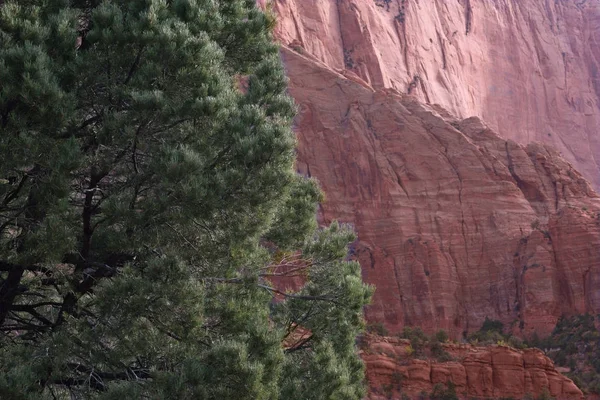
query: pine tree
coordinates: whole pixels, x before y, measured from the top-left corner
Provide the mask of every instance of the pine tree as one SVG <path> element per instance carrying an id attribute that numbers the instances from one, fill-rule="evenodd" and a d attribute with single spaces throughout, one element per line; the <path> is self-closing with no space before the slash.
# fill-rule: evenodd
<path id="1" fill-rule="evenodd" d="M 270 33 L 275 20 L 257 9 L 253 0 L 6 0 L 0 9 L 0 399 L 359 399 L 363 394 L 363 367 L 355 351 L 355 338 L 363 327 L 362 312 L 371 290 L 362 283 L 358 263 L 345 261 L 348 243 L 354 240 L 351 230 L 335 223 L 325 229 L 317 229 L 314 214 L 321 195 L 314 181 L 294 174 L 293 102 L 286 94 L 286 80 Z M 295 278 L 297 290 L 283 289 L 282 281 Z"/>

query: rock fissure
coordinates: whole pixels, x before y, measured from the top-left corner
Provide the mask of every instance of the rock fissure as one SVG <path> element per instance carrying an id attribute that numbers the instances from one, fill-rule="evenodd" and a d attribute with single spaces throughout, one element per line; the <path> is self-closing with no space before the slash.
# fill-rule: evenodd
<path id="1" fill-rule="evenodd" d="M 408 51 L 408 42 L 406 28 L 406 0 L 396 0 L 399 15 L 403 18 L 394 18 L 394 26 L 396 34 L 402 47 L 403 55 L 404 66 L 406 71 L 407 76 L 411 76 L 411 71 L 409 62 Z"/>
<path id="2" fill-rule="evenodd" d="M 427 133 L 428 133 L 439 143 L 443 150 L 443 154 L 454 173 L 458 181 L 458 195 L 459 207 L 461 215 L 461 230 L 464 244 L 464 248 L 466 256 L 466 262 L 467 268 L 469 265 L 469 242 L 467 239 L 465 219 L 465 211 L 463 205 L 463 182 L 458 169 L 448 155 L 448 149 L 443 143 L 438 136 L 436 136 L 431 127 L 425 127 Z"/>
<path id="3" fill-rule="evenodd" d="M 471 0 L 465 0 L 465 34 L 467 35 L 471 32 L 472 28 L 473 11 L 472 9 Z"/>
<path id="4" fill-rule="evenodd" d="M 444 71 L 447 67 L 447 62 L 445 45 L 443 40 L 438 30 L 436 33 L 442 57 L 442 69 L 444 69 Z"/>

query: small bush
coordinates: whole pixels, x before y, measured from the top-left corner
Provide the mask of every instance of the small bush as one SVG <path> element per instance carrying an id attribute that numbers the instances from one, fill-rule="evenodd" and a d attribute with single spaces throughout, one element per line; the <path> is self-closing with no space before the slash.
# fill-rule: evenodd
<path id="1" fill-rule="evenodd" d="M 495 332 L 502 333 L 504 328 L 504 327 L 503 323 L 497 320 L 492 320 L 487 317 L 486 317 L 484 322 L 480 330 L 482 332 Z"/>
<path id="2" fill-rule="evenodd" d="M 503 332 L 504 327 L 503 323 L 497 320 L 492 320 L 487 317 L 479 331 L 475 332 L 468 337 L 469 342 L 473 344 L 478 344 L 478 343 L 486 345 L 493 344 L 499 344 L 506 345 L 506 341 L 509 339 L 510 335 L 504 335 Z"/>
<path id="3" fill-rule="evenodd" d="M 383 384 L 381 388 L 385 396 L 389 399 L 391 399 L 393 395 L 393 386 L 390 384 Z"/>
<path id="4" fill-rule="evenodd" d="M 525 349 L 529 347 L 527 345 L 524 341 L 519 338 L 514 336 L 510 336 L 507 341 L 508 345 L 514 348 L 519 349 Z"/>
<path id="5" fill-rule="evenodd" d="M 388 336 L 389 333 L 386 327 L 380 322 L 376 322 L 372 323 L 368 323 L 366 328 L 367 332 L 375 334 L 382 336 Z"/>
<path id="6" fill-rule="evenodd" d="M 431 394 L 430 395 L 430 400 L 459 400 L 458 396 L 457 396 L 454 382 L 448 381 L 446 385 L 440 384 L 439 383 L 435 385 Z"/>
<path id="7" fill-rule="evenodd" d="M 449 339 L 449 337 L 446 331 L 442 330 L 439 330 L 435 335 L 435 339 L 440 342 L 443 343 L 447 342 Z"/>
<path id="8" fill-rule="evenodd" d="M 410 340 L 412 349 L 414 350 L 414 354 L 418 356 L 422 355 L 425 345 L 429 340 L 421 328 L 417 328 L 405 327 L 399 337 Z"/>
<path id="9" fill-rule="evenodd" d="M 436 341 L 435 340 L 432 344 L 431 342 L 430 348 L 432 356 L 436 358 L 439 362 L 447 362 L 453 360 L 453 358 L 444 348 L 440 342 Z"/>
<path id="10" fill-rule="evenodd" d="M 402 392 L 402 385 L 403 377 L 401 373 L 397 371 L 395 371 L 392 375 L 391 380 L 391 384 L 394 388 L 400 392 L 401 390 Z"/>
<path id="11" fill-rule="evenodd" d="M 541 394 L 537 397 L 537 400 L 554 400 L 554 399 L 550 394 L 547 388 L 545 388 Z"/>

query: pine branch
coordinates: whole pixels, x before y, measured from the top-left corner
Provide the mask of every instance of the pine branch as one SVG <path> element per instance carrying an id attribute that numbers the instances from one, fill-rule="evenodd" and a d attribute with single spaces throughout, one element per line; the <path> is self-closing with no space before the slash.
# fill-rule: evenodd
<path id="1" fill-rule="evenodd" d="M 298 295 L 287 293 L 273 287 L 268 286 L 260 284 L 257 284 L 258 287 L 266 290 L 273 293 L 283 296 L 287 298 L 303 300 L 314 301 L 324 301 L 333 303 L 337 305 L 342 305 L 334 299 L 330 297 L 322 296 L 318 296 Z"/>
<path id="2" fill-rule="evenodd" d="M 19 288 L 21 280 L 25 271 L 25 267 L 14 265 L 9 271 L 8 276 L 2 283 L 0 287 L 0 326 L 3 325 L 8 315 L 19 292 Z"/>
<path id="3" fill-rule="evenodd" d="M 127 76 L 124 82 L 122 84 L 127 85 L 133 76 L 140 63 L 141 56 L 145 47 L 145 45 L 140 45 L 137 55 L 132 65 L 131 66 Z"/>
<path id="4" fill-rule="evenodd" d="M 0 111 L 0 115 L 2 122 L 1 124 L 2 128 L 6 128 L 8 125 L 9 118 L 8 118 L 10 114 L 16 107 L 18 103 L 16 100 L 11 100 L 6 103 L 5 109 L 1 110 Z"/>
<path id="5" fill-rule="evenodd" d="M 24 186 L 29 177 L 29 175 L 28 174 L 24 174 L 20 181 L 18 186 L 12 191 L 6 194 L 6 195 L 2 203 L 3 208 L 4 207 L 6 206 L 17 197 Z"/>
<path id="6" fill-rule="evenodd" d="M 325 296 L 320 296 L 300 295 L 288 293 L 282 291 L 276 288 L 262 284 L 258 283 L 257 282 L 256 286 L 263 289 L 275 294 L 280 295 L 286 298 L 311 301 L 324 301 L 333 303 L 338 305 L 342 305 L 334 298 Z M 211 281 L 220 283 L 233 284 L 242 284 L 247 281 L 240 278 L 222 278 L 208 277 L 201 280 L 204 281 Z"/>
<path id="7" fill-rule="evenodd" d="M 44 324 L 44 326 L 51 326 L 54 324 L 46 318 L 44 317 L 40 314 L 32 307 L 30 307 L 22 305 L 13 305 L 11 311 L 14 312 L 24 312 L 31 315 L 33 317 L 40 322 Z"/>
<path id="8" fill-rule="evenodd" d="M 285 354 L 289 354 L 297 351 L 312 348 L 308 345 L 311 340 L 312 340 L 313 336 L 312 335 L 307 338 L 299 342 L 294 344 L 293 346 L 286 349 L 284 351 Z"/>
<path id="9" fill-rule="evenodd" d="M 277 273 L 276 272 L 272 273 L 262 273 L 258 276 L 265 277 L 285 277 L 302 276 L 302 274 L 293 274 L 296 272 L 302 271 L 311 268 L 316 264 L 311 263 L 303 266 L 297 267 L 297 264 L 279 264 L 269 267 L 275 269 L 279 268 L 296 267 L 289 270 L 283 272 Z"/>
<path id="10" fill-rule="evenodd" d="M 52 272 L 47 268 L 36 265 L 22 265 L 5 262 L 0 260 L 0 272 L 8 272 L 16 268 L 22 268 L 27 271 L 36 272 L 43 272 L 44 274 L 48 274 Z"/>
<path id="11" fill-rule="evenodd" d="M 167 223 L 165 224 L 176 233 L 189 245 L 196 251 L 199 252 L 199 249 L 192 243 L 181 233 L 172 226 L 171 224 Z"/>
<path id="12" fill-rule="evenodd" d="M 91 243 L 93 232 L 93 228 L 91 220 L 94 210 L 93 200 L 98 184 L 109 172 L 100 172 L 96 173 L 92 172 L 90 176 L 90 181 L 88 187 L 85 191 L 85 199 L 82 213 L 83 231 L 81 251 L 81 255 L 84 260 L 88 257 L 91 249 Z"/>
<path id="13" fill-rule="evenodd" d="M 109 372 L 99 371 L 92 367 L 88 367 L 80 364 L 69 364 L 74 371 L 72 372 L 87 374 L 88 376 L 79 378 L 71 377 L 57 378 L 46 382 L 46 385 L 57 385 L 69 387 L 87 386 L 98 391 L 102 391 L 106 390 L 106 384 L 110 382 L 119 381 L 138 381 L 150 379 L 151 375 L 150 370 L 143 368 L 136 368 L 138 369 L 129 368 L 121 372 Z"/>

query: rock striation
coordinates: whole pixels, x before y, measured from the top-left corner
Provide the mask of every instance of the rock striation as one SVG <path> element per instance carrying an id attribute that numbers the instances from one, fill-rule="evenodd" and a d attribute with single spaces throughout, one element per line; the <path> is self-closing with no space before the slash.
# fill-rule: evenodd
<path id="1" fill-rule="evenodd" d="M 407 325 L 419 325 L 429 332 L 442 328 L 456 336 L 479 328 L 486 317 L 499 320 L 524 335 L 536 331 L 540 334 L 548 333 L 563 313 L 600 312 L 600 198 L 577 170 L 549 146 L 535 143 L 524 146 L 500 137 L 477 117 L 462 120 L 454 118 L 440 107 L 427 105 L 414 98 L 389 89 L 376 89 L 354 74 L 336 72 L 310 55 L 284 47 L 282 53 L 290 81 L 290 92 L 300 107 L 295 127 L 298 131 L 298 171 L 319 179 L 327 198 L 320 208 L 320 217 L 325 224 L 334 219 L 354 224 L 359 236 L 352 253 L 362 263 L 365 281 L 377 285 L 373 304 L 367 311 L 368 320 L 383 322 L 392 333 Z"/>
<path id="2" fill-rule="evenodd" d="M 430 359 L 418 359 L 410 354 L 410 344 L 409 340 L 369 335 L 365 340 L 366 349 L 361 354 L 367 366 L 367 381 L 370 389 L 369 400 L 385 400 L 391 398 L 401 398 L 401 393 L 413 399 L 423 392 L 430 394 L 436 384 L 454 383 L 456 392 L 461 398 L 512 398 L 519 399 L 529 395 L 536 398 L 546 392 L 554 398 L 574 400 L 584 398 L 581 390 L 569 379 L 559 373 L 550 359 L 537 349 L 518 350 L 504 346 L 479 347 L 463 344 L 447 344 L 441 345 L 453 361 L 440 362 Z"/>
<path id="3" fill-rule="evenodd" d="M 300 110 L 295 125 L 298 135 L 298 172 L 319 180 L 327 198 L 318 211 L 324 225 L 335 219 L 354 225 L 360 239 L 352 246 L 352 255 L 362 263 L 364 280 L 377 286 L 373 303 L 366 311 L 368 321 L 383 323 L 392 334 L 407 326 L 420 326 L 428 333 L 443 328 L 456 338 L 480 328 L 486 317 L 502 321 L 515 335 L 548 334 L 562 314 L 600 313 L 600 198 L 593 188 L 600 188 L 600 7 L 598 1 L 492 0 L 270 0 L 270 6 L 279 18 L 277 33 L 290 82 L 289 90 Z M 379 399 L 378 388 L 391 376 L 405 376 L 409 393 L 416 394 L 450 378 L 470 397 L 521 397 L 528 392 L 539 394 L 546 387 L 558 398 L 578 398 L 582 395 L 541 353 L 531 350 L 520 352 L 497 346 L 489 349 L 459 347 L 453 350 L 460 362 L 442 364 L 414 359 L 404 366 L 373 352 L 376 346 L 403 346 L 384 339 L 370 343 L 364 355 L 373 399 Z"/>
<path id="4" fill-rule="evenodd" d="M 459 118 L 478 116 L 503 137 L 525 145 L 534 141 L 550 144 L 559 150 L 596 188 L 600 188 L 600 65 L 600 2 L 589 0 L 550 1 L 545 0 L 275 0 L 270 2 L 279 19 L 277 34 L 283 44 L 302 51 L 334 70 L 346 70 L 375 89 L 391 88 L 401 93 L 408 93 L 425 103 L 440 105 Z"/>

